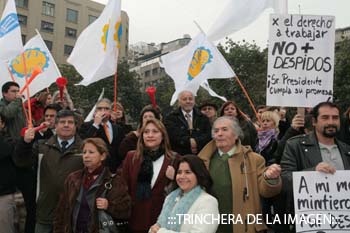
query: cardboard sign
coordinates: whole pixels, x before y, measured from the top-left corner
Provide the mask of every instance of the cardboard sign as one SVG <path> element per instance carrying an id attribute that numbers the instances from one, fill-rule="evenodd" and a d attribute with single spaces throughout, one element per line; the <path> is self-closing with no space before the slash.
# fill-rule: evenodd
<path id="1" fill-rule="evenodd" d="M 322 101 L 332 100 L 333 96 L 334 49 L 335 37 L 335 18 L 331 16 L 301 15 L 282 15 L 272 14 L 270 18 L 269 45 L 268 56 L 267 93 L 267 105 L 272 106 L 311 107 Z"/>
<path id="2" fill-rule="evenodd" d="M 337 171 L 334 175 L 318 172 L 293 172 L 293 185 L 295 216 L 300 220 L 302 218 L 306 221 L 300 221 L 295 224 L 297 233 L 307 232 L 312 233 L 329 233 L 333 232 L 342 233 L 346 233 L 350 232 L 350 171 Z"/>

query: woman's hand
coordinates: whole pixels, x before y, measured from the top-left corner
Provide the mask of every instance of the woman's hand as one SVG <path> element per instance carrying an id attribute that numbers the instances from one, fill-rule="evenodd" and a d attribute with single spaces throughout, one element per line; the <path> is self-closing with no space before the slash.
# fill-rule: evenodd
<path id="1" fill-rule="evenodd" d="M 159 224 L 155 224 L 152 226 L 151 227 L 149 231 L 149 233 L 157 233 L 160 228 L 160 225 Z"/>
<path id="2" fill-rule="evenodd" d="M 96 198 L 96 205 L 97 209 L 102 209 L 106 210 L 108 207 L 108 200 L 105 198 Z"/>
<path id="3" fill-rule="evenodd" d="M 169 165 L 167 168 L 166 173 L 165 173 L 167 178 L 171 180 L 174 180 L 175 178 L 175 170 L 173 166 Z"/>

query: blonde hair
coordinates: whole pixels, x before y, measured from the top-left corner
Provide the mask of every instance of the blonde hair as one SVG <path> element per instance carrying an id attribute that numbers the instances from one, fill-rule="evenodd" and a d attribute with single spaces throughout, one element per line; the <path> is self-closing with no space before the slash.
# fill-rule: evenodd
<path id="1" fill-rule="evenodd" d="M 100 138 L 86 138 L 82 143 L 82 147 L 83 149 L 85 145 L 89 143 L 94 145 L 99 153 L 102 155 L 104 153 L 105 153 L 107 158 L 109 156 L 109 152 L 105 142 Z"/>
<path id="2" fill-rule="evenodd" d="M 278 129 L 280 118 L 280 116 L 274 111 L 264 111 L 266 112 L 262 113 L 261 117 L 261 121 L 266 120 L 264 119 L 271 120 L 273 121 L 275 125 L 275 129 L 279 130 Z"/>

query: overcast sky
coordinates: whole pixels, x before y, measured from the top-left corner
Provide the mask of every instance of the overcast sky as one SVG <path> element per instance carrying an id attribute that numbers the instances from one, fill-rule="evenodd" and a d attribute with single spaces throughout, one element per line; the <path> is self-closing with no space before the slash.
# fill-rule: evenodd
<path id="1" fill-rule="evenodd" d="M 204 31 L 207 32 L 229 0 L 122 0 L 122 10 L 126 11 L 129 17 L 129 43 L 132 44 L 141 41 L 149 43 L 153 42 L 157 44 L 162 42 L 166 42 L 180 38 L 185 34 L 189 34 L 192 38 L 200 31 L 192 21 L 197 21 Z M 350 0 L 289 0 L 288 5 L 288 13 L 293 14 L 298 14 L 300 9 L 300 14 L 325 15 L 332 15 L 336 17 L 336 28 L 341 28 L 350 26 Z M 254 22 L 247 27 L 229 36 L 235 41 L 240 41 L 244 39 L 250 42 L 255 41 L 260 47 L 265 48 L 267 44 L 268 34 L 268 26 L 269 14 L 274 12 L 272 9 L 268 9 Z M 94 0 L 101 3 L 107 3 L 107 0 Z"/>

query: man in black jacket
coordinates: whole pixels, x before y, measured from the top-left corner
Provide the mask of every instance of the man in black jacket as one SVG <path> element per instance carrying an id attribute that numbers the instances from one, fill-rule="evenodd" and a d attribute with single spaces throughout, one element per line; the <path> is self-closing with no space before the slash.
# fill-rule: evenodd
<path id="1" fill-rule="evenodd" d="M 94 119 L 81 125 L 79 132 L 82 139 L 93 137 L 97 137 L 103 139 L 105 142 L 109 151 L 109 156 L 107 159 L 107 164 L 113 174 L 122 162 L 122 160 L 119 155 L 119 146 L 121 142 L 125 136 L 122 128 L 118 125 L 111 123 L 110 119 L 112 104 L 109 99 L 103 98 L 96 103 L 96 109 L 94 115 Z"/>
<path id="2" fill-rule="evenodd" d="M 208 118 L 195 108 L 194 109 L 195 102 L 195 98 L 193 94 L 189 91 L 182 91 L 179 95 L 178 102 L 179 108 L 168 115 L 165 119 L 164 123 L 167 129 L 172 149 L 181 155 L 192 154 L 197 154 L 211 139 L 211 126 Z"/>
<path id="3" fill-rule="evenodd" d="M 289 198 L 287 205 L 287 212 L 293 212 L 293 206 L 292 173 L 295 171 L 318 171 L 331 174 L 335 173 L 336 170 L 350 170 L 350 146 L 336 139 L 335 137 L 340 127 L 340 113 L 339 109 L 335 104 L 328 102 L 321 102 L 313 108 L 312 114 L 313 120 L 314 132 L 294 137 L 287 141 L 281 161 L 283 185 L 283 189 L 287 194 Z"/>

